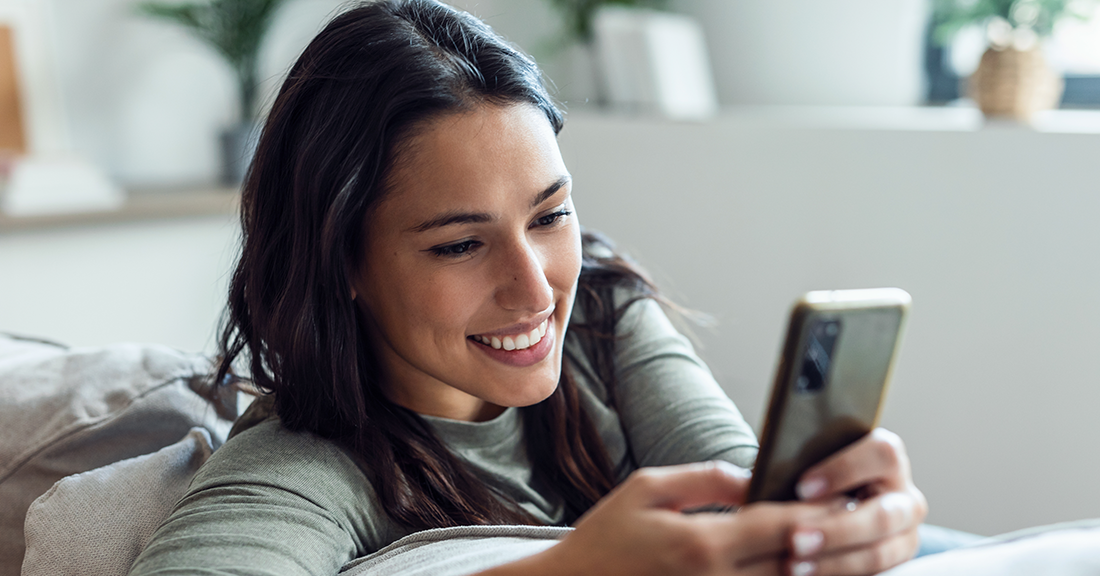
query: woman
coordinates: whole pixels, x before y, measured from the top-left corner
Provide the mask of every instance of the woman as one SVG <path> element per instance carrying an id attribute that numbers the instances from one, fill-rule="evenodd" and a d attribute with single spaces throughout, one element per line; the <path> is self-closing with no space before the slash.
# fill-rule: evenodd
<path id="1" fill-rule="evenodd" d="M 701 574 L 866 574 L 903 562 L 917 550 L 916 527 L 925 514 L 924 498 L 911 482 L 905 453 L 895 435 L 880 430 L 806 474 L 800 485 L 801 503 L 747 505 L 737 514 L 681 514 L 683 508 L 741 504 L 756 446 L 750 429 L 661 311 L 649 281 L 595 236 L 581 234 L 571 195 L 572 183 L 555 141 L 564 119 L 543 89 L 537 66 L 474 18 L 429 0 L 364 4 L 334 19 L 307 48 L 291 71 L 271 111 L 242 196 L 243 252 L 232 282 L 219 382 L 245 352 L 254 384 L 271 394 L 255 405 L 196 477 L 189 491 L 134 565 L 134 575 L 165 569 L 334 574 L 344 563 L 421 529 L 472 524 L 574 524 L 577 530 L 547 551 L 488 573 Z M 837 502 L 860 487 L 867 497 L 851 512 Z"/>

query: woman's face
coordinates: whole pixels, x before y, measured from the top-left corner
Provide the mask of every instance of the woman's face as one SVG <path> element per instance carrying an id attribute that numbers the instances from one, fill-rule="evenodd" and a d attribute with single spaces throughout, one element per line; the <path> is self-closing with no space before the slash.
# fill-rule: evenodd
<path id="1" fill-rule="evenodd" d="M 529 105 L 480 105 L 472 111 L 452 114 L 425 123 L 403 146 L 391 175 L 386 196 L 366 220 L 364 250 L 353 290 L 384 372 L 386 392 L 391 400 L 418 413 L 468 421 L 490 419 L 507 406 L 527 406 L 543 400 L 555 390 L 561 369 L 563 336 L 569 319 L 581 263 L 580 231 L 570 195 L 571 182 L 549 121 L 539 109 Z"/>

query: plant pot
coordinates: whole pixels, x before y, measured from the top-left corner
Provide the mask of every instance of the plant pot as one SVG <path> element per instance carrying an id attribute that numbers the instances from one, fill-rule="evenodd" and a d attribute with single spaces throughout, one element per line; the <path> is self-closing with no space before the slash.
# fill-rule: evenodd
<path id="1" fill-rule="evenodd" d="M 718 112 L 718 102 L 702 28 L 695 20 L 687 16 L 644 9 L 605 5 L 596 12 L 593 24 L 595 39 L 596 62 L 601 80 L 602 94 L 611 106 L 624 111 L 659 114 L 673 119 L 690 120 L 706 120 Z"/>
<path id="2" fill-rule="evenodd" d="M 1027 122 L 1035 112 L 1055 108 L 1060 101 L 1064 85 L 1063 79 L 1049 68 L 1041 51 L 1038 47 L 1022 51 L 1010 47 L 1003 49 L 990 48 L 982 55 L 978 68 L 969 78 L 967 91 L 986 117 L 1008 117 Z"/>
<path id="3" fill-rule="evenodd" d="M 241 186 L 256 150 L 261 130 L 261 124 L 254 122 L 242 122 L 221 132 L 222 183 L 227 186 Z"/>

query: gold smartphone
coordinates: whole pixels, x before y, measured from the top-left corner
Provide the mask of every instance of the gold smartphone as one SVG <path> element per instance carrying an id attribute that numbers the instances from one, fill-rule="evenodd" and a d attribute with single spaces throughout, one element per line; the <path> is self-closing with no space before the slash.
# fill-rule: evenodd
<path id="1" fill-rule="evenodd" d="M 746 502 L 764 500 L 783 501 L 796 499 L 795 485 L 806 470 L 869 433 L 877 425 L 911 299 L 909 293 L 897 288 L 808 292 L 793 308 L 785 342 L 777 370 L 761 439 L 761 443 Z"/>

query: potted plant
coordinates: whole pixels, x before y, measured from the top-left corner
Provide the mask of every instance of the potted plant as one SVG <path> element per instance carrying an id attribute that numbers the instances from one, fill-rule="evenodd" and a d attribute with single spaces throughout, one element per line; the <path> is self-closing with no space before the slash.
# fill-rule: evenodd
<path id="1" fill-rule="evenodd" d="M 937 42 L 947 44 L 960 29 L 970 26 L 983 26 L 989 47 L 982 56 L 978 68 L 967 81 L 967 92 L 987 117 L 1004 116 L 1026 121 L 1037 111 L 1056 107 L 1060 100 L 1064 84 L 1063 79 L 1048 66 L 1042 52 L 1041 41 L 1050 36 L 1057 21 L 1066 17 L 1086 18 L 1095 0 L 935 0 L 934 11 Z"/>
<path id="2" fill-rule="evenodd" d="M 569 48 L 578 50 L 580 70 L 586 72 L 595 90 L 595 101 L 602 106 L 608 105 L 607 82 L 600 60 L 594 23 L 598 11 L 602 8 L 610 6 L 629 8 L 660 8 L 667 4 L 667 0 L 548 0 L 549 4 L 561 17 L 561 29 L 556 38 L 552 39 L 546 48 L 547 53 L 558 53 Z"/>
<path id="3" fill-rule="evenodd" d="M 240 119 L 237 124 L 224 130 L 222 136 L 223 181 L 227 184 L 238 184 L 242 181 L 255 149 L 259 131 L 256 119 L 258 94 L 258 53 L 276 11 L 287 0 L 211 0 L 203 2 L 193 2 L 170 4 L 148 1 L 138 4 L 140 14 L 177 23 L 211 47 L 230 65 L 236 76 L 240 109 Z"/>
<path id="4" fill-rule="evenodd" d="M 604 6 L 640 7 L 659 8 L 667 4 L 667 0 L 549 0 L 552 6 L 561 14 L 563 21 L 563 29 L 562 38 L 564 43 L 578 41 L 589 46 L 594 42 L 593 23 L 596 12 Z"/>
<path id="5" fill-rule="evenodd" d="M 667 4 L 667 0 L 549 0 L 562 16 L 563 29 L 558 46 L 578 45 L 586 55 L 597 89 L 597 103 L 630 113 L 653 113 L 680 120 L 703 120 L 717 113 L 718 103 L 702 28 L 696 21 L 688 16 L 655 10 Z"/>

